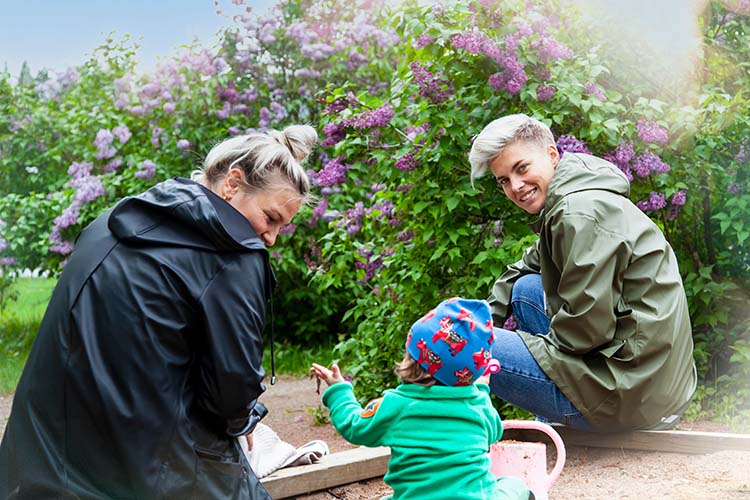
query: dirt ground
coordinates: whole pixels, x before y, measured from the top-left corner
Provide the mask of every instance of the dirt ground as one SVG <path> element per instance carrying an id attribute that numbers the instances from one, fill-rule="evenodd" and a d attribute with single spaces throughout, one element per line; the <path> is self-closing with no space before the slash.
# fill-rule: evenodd
<path id="1" fill-rule="evenodd" d="M 726 451 L 702 455 L 692 455 L 578 447 L 569 447 L 567 451 L 567 460 L 564 470 L 550 493 L 550 499 L 559 500 L 583 499 L 588 500 L 632 499 L 640 500 L 646 498 L 677 500 L 707 499 L 726 500 L 750 500 L 750 451 Z M 315 425 L 316 415 L 323 415 L 320 395 L 316 394 L 316 383 L 309 379 L 281 378 L 275 386 L 269 386 L 262 399 L 270 411 L 264 422 L 277 432 L 282 439 L 298 447 L 313 439 L 324 439 L 333 453 L 354 447 L 341 438 L 331 425 Z M 298 497 L 301 500 L 377 500 L 391 491 L 380 477 L 366 481 L 332 488 Z M 0 433 L 4 430 L 10 410 L 12 396 L 0 396 Z M 703 423 L 681 425 L 681 429 L 725 431 L 721 426 Z"/>

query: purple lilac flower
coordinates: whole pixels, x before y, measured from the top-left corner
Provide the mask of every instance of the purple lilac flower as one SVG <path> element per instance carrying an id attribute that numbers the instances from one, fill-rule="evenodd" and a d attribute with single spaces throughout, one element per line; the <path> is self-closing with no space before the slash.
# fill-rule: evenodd
<path id="1" fill-rule="evenodd" d="M 233 82 L 229 81 L 226 87 L 224 87 L 217 85 L 216 90 L 217 97 L 222 101 L 226 101 L 232 104 L 236 103 L 239 99 L 239 94 Z"/>
<path id="2" fill-rule="evenodd" d="M 116 170 L 122 165 L 123 161 L 120 157 L 116 157 L 111 159 L 108 163 L 101 167 L 103 171 L 108 173 Z"/>
<path id="3" fill-rule="evenodd" d="M 98 178 L 89 175 L 93 164 L 86 162 L 74 163 L 69 167 L 68 172 L 72 177 L 69 185 L 76 188 L 76 193 L 73 200 L 69 206 L 64 209 L 60 216 L 56 217 L 53 221 L 53 227 L 50 233 L 49 240 L 52 244 L 50 250 L 63 255 L 69 254 L 73 249 L 73 243 L 63 240 L 61 233 L 63 230 L 78 223 L 78 218 L 82 204 L 93 200 L 104 194 L 105 194 L 103 186 Z"/>
<path id="4" fill-rule="evenodd" d="M 540 60 L 544 65 L 550 61 L 571 59 L 574 55 L 572 50 L 561 43 L 548 34 L 539 34 L 539 39 L 532 42 L 531 46 L 536 50 Z"/>
<path id="5" fill-rule="evenodd" d="M 669 141 L 669 137 L 667 129 L 664 128 L 653 122 L 641 119 L 637 123 L 637 131 L 639 139 L 646 143 L 665 144 Z"/>
<path id="6" fill-rule="evenodd" d="M 339 98 L 327 104 L 324 111 L 325 114 L 337 114 L 341 111 L 348 108 L 350 104 L 349 100 L 346 98 Z"/>
<path id="7" fill-rule="evenodd" d="M 540 85 L 537 89 L 537 100 L 540 102 L 549 101 L 554 95 L 556 90 L 554 86 L 550 85 Z"/>
<path id="8" fill-rule="evenodd" d="M 415 126 L 411 125 L 407 126 L 404 130 L 407 140 L 411 142 L 415 141 L 418 136 L 425 134 L 430 130 L 430 123 L 423 123 L 425 124 Z M 420 139 L 420 144 L 424 143 L 425 138 Z"/>
<path id="9" fill-rule="evenodd" d="M 403 230 L 398 233 L 397 234 L 397 241 L 404 243 L 408 243 L 412 241 L 415 236 L 414 230 L 406 228 L 408 229 Z"/>
<path id="10" fill-rule="evenodd" d="M 727 187 L 727 192 L 731 194 L 738 194 L 742 193 L 742 188 L 739 183 L 735 182 L 730 182 Z"/>
<path id="11" fill-rule="evenodd" d="M 106 194 L 106 191 L 100 179 L 95 176 L 87 176 L 72 180 L 67 184 L 76 188 L 76 192 L 74 196 L 74 201 L 83 204 L 91 202 Z"/>
<path id="12" fill-rule="evenodd" d="M 406 154 L 400 158 L 395 162 L 395 167 L 400 170 L 409 171 L 413 170 L 419 166 L 419 162 L 417 161 L 414 153 L 411 152 Z"/>
<path id="13" fill-rule="evenodd" d="M 279 229 L 279 234 L 293 234 L 295 231 L 297 226 L 294 224 L 287 224 Z"/>
<path id="14" fill-rule="evenodd" d="M 419 95 L 430 100 L 435 104 L 440 104 L 449 98 L 454 92 L 453 86 L 448 80 L 439 78 L 438 76 L 434 75 L 424 66 L 417 62 L 412 62 L 410 65 L 415 82 L 420 89 Z"/>
<path id="15" fill-rule="evenodd" d="M 599 98 L 603 102 L 607 100 L 605 95 L 600 87 L 593 83 L 585 83 L 584 89 L 584 93 L 587 94 L 592 95 Z"/>
<path id="16" fill-rule="evenodd" d="M 165 102 L 163 106 L 163 111 L 168 114 L 170 114 L 174 112 L 176 108 L 176 104 L 173 102 Z"/>
<path id="17" fill-rule="evenodd" d="M 156 171 L 156 165 L 153 161 L 149 160 L 144 160 L 141 164 L 140 170 L 136 171 L 134 175 L 136 178 L 145 179 L 150 179 L 155 175 Z"/>
<path id="18" fill-rule="evenodd" d="M 436 40 L 434 38 L 428 35 L 423 33 L 414 41 L 414 48 L 421 49 L 428 46 Z"/>
<path id="19" fill-rule="evenodd" d="M 218 119 L 223 120 L 228 118 L 231 112 L 231 105 L 227 102 L 225 102 L 221 110 L 215 110 L 215 114 Z"/>
<path id="20" fill-rule="evenodd" d="M 120 144 L 124 144 L 128 142 L 128 140 L 132 137 L 132 133 L 131 133 L 126 125 L 120 125 L 112 129 L 112 134 L 119 139 Z"/>
<path id="21" fill-rule="evenodd" d="M 313 173 L 312 178 L 315 185 L 329 187 L 346 182 L 346 175 L 349 169 L 349 166 L 343 163 L 344 157 L 338 157 L 329 161 L 320 171 Z"/>
<path id="22" fill-rule="evenodd" d="M 511 314 L 505 321 L 502 327 L 504 329 L 512 331 L 515 331 L 517 327 L 517 324 L 513 315 Z"/>
<path id="23" fill-rule="evenodd" d="M 266 107 L 262 107 L 259 112 L 259 119 L 258 126 L 259 124 L 259 129 L 263 130 L 267 128 L 270 124 L 271 118 L 271 112 Z"/>
<path id="24" fill-rule="evenodd" d="M 177 141 L 177 148 L 183 150 L 187 149 L 191 147 L 191 145 L 189 141 L 185 139 L 181 139 Z"/>
<path id="25" fill-rule="evenodd" d="M 383 264 L 382 256 L 373 259 L 374 253 L 371 249 L 363 248 L 359 248 L 357 254 L 364 259 L 355 261 L 355 268 L 362 269 L 365 271 L 364 283 L 368 281 L 374 277 L 375 273 Z"/>
<path id="26" fill-rule="evenodd" d="M 390 217 L 393 213 L 395 206 L 390 200 L 386 199 L 379 203 L 375 204 L 366 211 L 366 213 L 370 214 L 374 212 L 378 212 L 377 218 Z"/>
<path id="27" fill-rule="evenodd" d="M 121 109 L 126 108 L 129 106 L 130 102 L 128 94 L 124 93 L 120 93 L 117 99 L 114 104 L 116 109 Z"/>
<path id="28" fill-rule="evenodd" d="M 621 142 L 614 151 L 612 155 L 613 159 L 615 160 L 612 162 L 623 170 L 626 166 L 629 170 L 630 163 L 635 156 L 634 148 L 632 142 Z"/>
<path id="29" fill-rule="evenodd" d="M 345 232 L 348 234 L 355 234 L 361 230 L 363 216 L 365 215 L 365 210 L 362 202 L 356 202 L 353 208 L 347 210 L 342 216 L 336 226 L 341 227 L 346 226 Z"/>
<path id="30" fill-rule="evenodd" d="M 577 138 L 573 136 L 567 135 L 563 135 L 558 138 L 557 143 L 557 147 L 562 157 L 565 152 L 579 153 L 592 154 L 586 147 L 584 142 Z"/>
<path id="31" fill-rule="evenodd" d="M 748 142 L 746 139 L 739 147 L 738 152 L 735 157 L 735 162 L 738 164 L 742 164 L 747 163 L 750 159 L 750 147 Z M 746 0 L 749 2 L 750 4 L 750 0 Z"/>
<path id="32" fill-rule="evenodd" d="M 73 162 L 69 167 L 66 173 L 72 177 L 73 181 L 86 177 L 90 175 L 94 165 L 90 162 Z"/>
<path id="33" fill-rule="evenodd" d="M 469 33 L 452 35 L 451 42 L 454 48 L 463 49 L 472 54 L 476 55 L 483 51 L 483 48 L 493 43 L 488 37 L 480 33 L 473 32 Z"/>
<path id="34" fill-rule="evenodd" d="M 332 146 L 343 140 L 346 134 L 345 129 L 346 127 L 340 124 L 334 123 L 332 122 L 327 124 L 323 127 L 323 131 L 326 135 L 326 138 L 321 142 L 321 146 L 325 147 Z"/>
<path id="35" fill-rule="evenodd" d="M 367 111 L 351 117 L 345 121 L 346 125 L 358 129 L 363 129 L 381 127 L 387 126 L 394 115 L 394 110 L 391 104 L 385 104 L 374 110 Z"/>
<path id="36" fill-rule="evenodd" d="M 5 251 L 8 247 L 9 245 L 7 241 L 0 235 L 0 252 L 1 252 Z"/>
<path id="37" fill-rule="evenodd" d="M 138 92 L 142 99 L 152 99 L 160 95 L 162 91 L 162 88 L 160 84 L 156 82 L 149 82 L 141 87 Z"/>
<path id="38" fill-rule="evenodd" d="M 651 173 L 656 174 L 666 173 L 670 171 L 670 166 L 662 160 L 656 155 L 650 151 L 647 151 L 636 157 L 632 162 L 632 168 L 639 177 L 648 177 Z"/>
<path id="39" fill-rule="evenodd" d="M 668 215 L 668 219 L 671 220 L 675 219 L 678 215 L 682 207 L 686 202 L 686 192 L 683 190 L 679 190 L 677 193 L 673 194 L 670 203 L 669 211 Z"/>
<path id="40" fill-rule="evenodd" d="M 97 149 L 96 158 L 99 159 L 107 159 L 112 157 L 116 154 L 116 150 L 111 145 L 114 138 L 113 134 L 107 129 L 100 129 L 97 133 L 96 137 L 93 143 Z"/>
<path id="41" fill-rule="evenodd" d="M 288 116 L 288 113 L 284 107 L 280 104 L 274 101 L 270 103 L 271 110 L 274 114 L 276 121 L 279 122 Z"/>
<path id="42" fill-rule="evenodd" d="M 679 190 L 677 193 L 673 194 L 672 198 L 671 199 L 671 204 L 673 205 L 680 206 L 684 206 L 686 202 L 686 200 L 687 194 L 685 190 Z"/>
<path id="43" fill-rule="evenodd" d="M 152 137 L 150 141 L 152 145 L 157 146 L 160 144 L 159 138 L 163 132 L 163 128 L 155 127 L 152 131 Z"/>
<path id="44" fill-rule="evenodd" d="M 322 218 L 326 211 L 328 207 L 329 202 L 328 198 L 323 197 L 313 210 L 312 216 L 310 220 L 310 225 L 313 226 L 317 225 L 317 221 Z"/>
<path id="45" fill-rule="evenodd" d="M 662 193 L 655 192 L 651 192 L 648 200 L 642 200 L 637 202 L 636 204 L 638 208 L 645 212 L 651 211 L 655 211 L 664 208 L 666 205 L 666 195 Z"/>

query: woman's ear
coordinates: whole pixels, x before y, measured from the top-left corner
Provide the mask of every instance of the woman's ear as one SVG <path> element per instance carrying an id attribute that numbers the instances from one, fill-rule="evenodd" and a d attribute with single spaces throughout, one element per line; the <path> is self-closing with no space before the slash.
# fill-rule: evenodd
<path id="1" fill-rule="evenodd" d="M 552 144 L 549 144 L 547 150 L 548 154 L 551 160 L 551 161 L 553 168 L 556 168 L 558 163 L 560 159 L 560 155 L 556 146 Z"/>
<path id="2" fill-rule="evenodd" d="M 223 179 L 221 195 L 226 200 L 230 200 L 241 188 L 244 183 L 244 176 L 241 170 L 237 168 L 230 168 L 227 172 Z"/>

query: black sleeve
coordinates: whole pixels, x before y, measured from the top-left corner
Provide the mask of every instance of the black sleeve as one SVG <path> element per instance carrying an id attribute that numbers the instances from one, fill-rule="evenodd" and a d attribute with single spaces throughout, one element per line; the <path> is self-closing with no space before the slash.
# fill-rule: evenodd
<path id="1" fill-rule="evenodd" d="M 262 335 L 265 318 L 267 279 L 267 257 L 261 252 L 252 252 L 227 257 L 225 265 L 216 275 L 198 299 L 203 316 L 204 352 L 199 353 L 198 379 L 195 395 L 200 408 L 226 422 L 226 433 L 232 437 L 246 434 L 257 420 L 250 418 L 257 399 L 265 389 L 262 381 L 265 375 L 261 364 L 263 346 Z"/>

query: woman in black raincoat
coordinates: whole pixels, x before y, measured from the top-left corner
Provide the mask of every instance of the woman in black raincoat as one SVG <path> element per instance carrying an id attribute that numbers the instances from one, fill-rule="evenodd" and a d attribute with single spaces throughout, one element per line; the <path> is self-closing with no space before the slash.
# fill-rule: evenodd
<path id="1" fill-rule="evenodd" d="M 0 448 L 0 498 L 98 498 L 261 499 L 270 498 L 251 470 L 236 439 L 249 433 L 263 412 L 257 399 L 265 389 L 261 364 L 266 306 L 274 281 L 266 249 L 310 195 L 310 182 L 301 164 L 318 138 L 310 126 L 293 126 L 286 129 L 231 138 L 217 145 L 191 180 L 177 178 L 159 184 L 140 195 L 126 198 L 92 222 L 81 234 L 54 291 L 15 394 L 11 415 Z"/>

